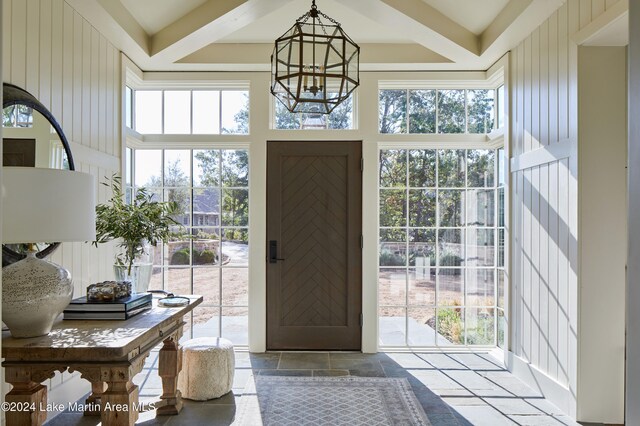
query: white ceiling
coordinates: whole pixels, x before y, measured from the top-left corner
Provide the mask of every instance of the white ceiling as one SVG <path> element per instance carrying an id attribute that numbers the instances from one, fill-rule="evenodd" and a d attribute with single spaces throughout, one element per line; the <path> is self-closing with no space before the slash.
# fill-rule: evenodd
<path id="1" fill-rule="evenodd" d="M 363 46 L 361 60 L 361 70 L 413 71 L 418 70 L 485 70 L 528 35 L 567 0 L 315 0 L 319 9 L 339 22 L 355 42 Z M 269 53 L 274 40 L 288 30 L 298 18 L 310 9 L 311 0 L 65 0 L 82 9 L 85 17 L 144 71 L 269 71 Z"/>
<path id="2" fill-rule="evenodd" d="M 343 30 L 357 43 L 403 43 L 412 42 L 411 40 L 398 34 L 393 28 L 387 27 L 373 21 L 333 0 L 317 0 L 318 10 L 341 23 Z M 310 2 L 306 0 L 300 0 L 272 12 L 255 21 L 249 25 L 219 40 L 220 43 L 271 43 L 286 32 L 299 17 L 310 10 Z M 331 24 L 325 18 L 324 23 Z"/>
<path id="3" fill-rule="evenodd" d="M 509 2 L 509 0 L 422 0 L 426 3 L 442 13 L 458 24 L 464 27 L 476 35 L 481 34 L 493 21 L 498 14 Z"/>
<path id="4" fill-rule="evenodd" d="M 153 35 L 173 22 L 207 1 L 208 0 L 119 0 L 123 5 L 140 24 L 147 34 Z"/>

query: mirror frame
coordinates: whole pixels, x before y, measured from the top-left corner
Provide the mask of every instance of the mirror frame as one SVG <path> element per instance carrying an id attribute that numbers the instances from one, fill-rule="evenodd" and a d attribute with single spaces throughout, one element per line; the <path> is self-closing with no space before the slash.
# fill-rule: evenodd
<path id="1" fill-rule="evenodd" d="M 33 109 L 45 117 L 56 131 L 64 149 L 66 154 L 69 166 L 69 170 L 75 170 L 75 167 L 69 143 L 60 125 L 48 109 L 27 91 L 19 87 L 9 83 L 3 83 L 3 109 L 10 106 L 17 105 L 24 105 Z M 16 262 L 26 257 L 26 255 L 17 252 L 7 247 L 3 243 L 2 248 L 2 265 L 3 267 Z M 46 248 L 36 254 L 37 258 L 44 258 L 52 253 L 59 247 L 60 243 L 56 242 L 49 244 Z"/>

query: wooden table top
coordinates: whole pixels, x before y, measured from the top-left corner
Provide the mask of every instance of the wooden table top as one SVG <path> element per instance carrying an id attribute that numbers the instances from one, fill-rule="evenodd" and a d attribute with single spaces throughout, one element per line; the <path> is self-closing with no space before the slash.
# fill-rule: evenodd
<path id="1" fill-rule="evenodd" d="M 115 361 L 127 358 L 136 348 L 145 349 L 148 344 L 175 330 L 176 321 L 192 310 L 203 301 L 203 296 L 188 296 L 191 302 L 187 306 L 171 308 L 157 307 L 157 299 L 154 299 L 152 309 L 127 320 L 63 320 L 62 315 L 57 319 L 49 335 L 31 338 L 12 338 L 9 331 L 2 332 L 2 355 L 6 361 L 85 361 Z"/>

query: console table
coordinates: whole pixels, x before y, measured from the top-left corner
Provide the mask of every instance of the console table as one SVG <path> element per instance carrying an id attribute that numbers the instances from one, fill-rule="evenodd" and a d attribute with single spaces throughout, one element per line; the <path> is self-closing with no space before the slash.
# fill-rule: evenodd
<path id="1" fill-rule="evenodd" d="M 50 333 L 45 336 L 23 339 L 12 338 L 9 332 L 2 332 L 2 355 L 5 360 L 2 364 L 5 368 L 5 380 L 14 387 L 5 397 L 5 408 L 14 409 L 5 412 L 7 425 L 42 425 L 47 417 L 47 388 L 40 383 L 52 377 L 56 371 L 79 371 L 82 377 L 91 383 L 92 392 L 86 402 L 88 407 L 96 407 L 95 414 L 100 414 L 102 425 L 133 425 L 138 417 L 138 387 L 132 383 L 133 377 L 140 372 L 151 349 L 164 342 L 159 354 L 159 374 L 162 380 L 163 390 L 160 403 L 156 405 L 157 415 L 169 415 L 178 414 L 182 407 L 181 395 L 177 388 L 177 378 L 181 368 L 181 351 L 178 342 L 182 334 L 184 316 L 202 302 L 202 296 L 190 296 L 190 302 L 187 306 L 171 308 L 158 307 L 155 299 L 153 309 L 125 321 L 102 320 L 98 321 L 66 320 L 58 319 Z"/>

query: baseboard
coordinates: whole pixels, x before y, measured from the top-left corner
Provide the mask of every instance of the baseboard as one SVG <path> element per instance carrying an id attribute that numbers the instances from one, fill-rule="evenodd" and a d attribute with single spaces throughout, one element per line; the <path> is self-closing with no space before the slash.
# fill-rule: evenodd
<path id="1" fill-rule="evenodd" d="M 538 391 L 548 400 L 556 406 L 567 415 L 574 419 L 576 418 L 576 400 L 568 388 L 557 382 L 532 365 L 509 351 L 507 357 L 507 369 L 513 374 L 532 388 Z"/>

